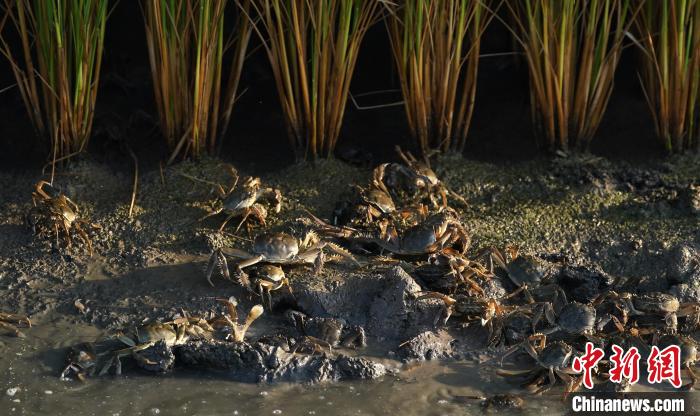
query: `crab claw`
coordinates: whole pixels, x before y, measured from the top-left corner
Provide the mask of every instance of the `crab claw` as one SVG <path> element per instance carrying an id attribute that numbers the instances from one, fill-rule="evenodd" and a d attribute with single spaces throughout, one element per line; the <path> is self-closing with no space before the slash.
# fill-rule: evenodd
<path id="1" fill-rule="evenodd" d="M 253 321 L 257 319 L 263 314 L 264 310 L 263 306 L 259 304 L 255 304 L 251 309 L 248 314 L 246 318 L 245 325 L 246 328 L 251 325 Z"/>
<path id="2" fill-rule="evenodd" d="M 263 305 L 257 304 L 251 308 L 249 312 L 243 325 L 237 325 L 234 329 L 234 340 L 237 342 L 243 342 L 245 338 L 245 334 L 252 323 L 263 314 L 264 310 Z"/>

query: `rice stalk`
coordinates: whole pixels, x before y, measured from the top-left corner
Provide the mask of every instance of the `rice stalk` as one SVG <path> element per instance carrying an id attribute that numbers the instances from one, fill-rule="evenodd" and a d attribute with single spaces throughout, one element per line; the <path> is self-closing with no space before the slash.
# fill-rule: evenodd
<path id="1" fill-rule="evenodd" d="M 605 112 L 613 88 L 615 71 L 619 62 L 625 36 L 638 9 L 630 0 L 508 0 L 507 4 L 514 18 L 515 26 L 513 32 L 518 43 L 522 46 L 529 71 L 531 111 L 537 135 L 550 150 L 585 150 L 593 138 Z"/>
<path id="2" fill-rule="evenodd" d="M 240 16 L 236 26 L 237 36 L 233 44 L 233 60 L 228 78 L 228 85 L 223 95 L 221 90 L 223 61 L 226 44 L 224 33 L 224 14 L 228 0 L 150 0 L 145 2 L 144 16 L 148 49 L 156 103 L 162 132 L 172 153 L 168 163 L 178 158 L 199 157 L 205 152 L 214 153 L 217 140 L 225 131 L 228 125 L 238 89 L 238 84 L 251 30 L 248 20 Z"/>
<path id="3" fill-rule="evenodd" d="M 16 48 L 5 32 L 0 33 L 0 53 L 6 57 L 10 63 L 23 101 L 31 121 L 38 134 L 50 140 L 52 161 L 60 161 L 85 150 L 91 134 L 101 66 L 106 22 L 108 14 L 108 0 L 5 0 L 2 6 L 4 13 L 1 29 L 9 19 L 17 33 L 20 45 Z"/>
<path id="4" fill-rule="evenodd" d="M 291 144 L 295 150 L 297 158 L 314 159 L 331 156 L 338 140 L 351 80 L 362 40 L 367 31 L 380 15 L 380 0 L 252 0 L 251 20 L 257 19 L 256 29 L 271 65 Z"/>
<path id="5" fill-rule="evenodd" d="M 398 70 L 409 127 L 423 154 L 428 154 L 435 150 L 461 152 L 465 146 L 474 108 L 481 38 L 489 20 L 487 3 L 482 0 L 406 0 L 397 5 L 390 5 L 387 23 L 393 54 Z"/>
<path id="6" fill-rule="evenodd" d="M 678 152 L 698 147 L 700 140 L 700 129 L 698 125 L 700 117 L 699 103 L 700 81 L 700 0 L 668 0 L 666 1 L 646 1 L 637 19 L 639 36 L 639 44 L 644 50 L 644 62 L 641 79 L 646 98 L 655 122 L 656 132 L 668 152 Z"/>

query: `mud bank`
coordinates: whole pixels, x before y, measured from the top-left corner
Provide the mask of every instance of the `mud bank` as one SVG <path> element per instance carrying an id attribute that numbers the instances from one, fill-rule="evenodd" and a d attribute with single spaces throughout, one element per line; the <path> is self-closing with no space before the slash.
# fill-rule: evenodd
<path id="1" fill-rule="evenodd" d="M 204 278 L 205 263 L 213 246 L 247 247 L 247 237 L 215 232 L 221 218 L 196 222 L 208 209 L 212 186 L 191 177 L 224 184 L 230 180 L 222 161 L 207 159 L 196 163 L 185 163 L 141 175 L 134 213 L 128 216 L 133 178 L 88 161 L 77 162 L 56 177 L 55 184 L 80 205 L 84 217 L 100 227 L 90 232 L 96 254 L 89 256 L 84 246 L 58 247 L 55 241 L 35 238 L 24 224 L 24 216 L 30 207 L 32 187 L 40 175 L 0 173 L 0 293 L 3 311 L 27 314 L 39 328 L 58 318 L 95 327 L 107 334 L 152 322 L 172 320 L 187 315 L 211 317 L 223 312 L 217 299 L 235 296 L 245 308 L 261 301 L 235 283 L 215 277 L 213 289 Z M 469 204 L 458 211 L 472 236 L 472 252 L 493 245 L 516 244 L 525 252 L 555 265 L 556 280 L 576 301 L 585 302 L 610 285 L 634 287 L 638 292 L 670 291 L 685 301 L 700 301 L 700 161 L 686 157 L 640 167 L 589 158 L 543 160 L 506 166 L 443 157 L 435 168 L 449 187 L 464 196 Z M 172 350 L 175 367 L 216 368 L 247 381 L 329 381 L 376 378 L 402 368 L 401 362 L 453 358 L 484 362 L 497 354 L 484 348 L 486 336 L 480 328 L 436 327 L 443 305 L 435 299 L 419 299 L 418 292 L 431 289 L 432 284 L 400 264 L 381 268 L 328 265 L 319 277 L 303 266 L 289 270 L 293 297 L 279 291 L 273 294 L 274 305 L 250 330 L 247 344 L 232 346 L 217 342 L 193 341 Z M 263 181 L 280 189 L 284 196 L 282 213 L 268 217 L 269 228 L 284 231 L 308 210 L 328 219 L 349 184 L 366 182 L 371 170 L 328 160 L 314 165 L 296 165 L 262 177 Z M 286 311 L 291 309 L 303 313 L 310 319 L 336 319 L 343 327 L 361 327 L 366 333 L 366 349 L 335 344 L 331 353 L 304 356 L 259 341 L 274 335 L 304 337 Z M 495 297 L 512 289 L 508 282 L 494 281 L 488 289 Z M 30 343 L 34 329 L 28 329 L 26 342 Z"/>

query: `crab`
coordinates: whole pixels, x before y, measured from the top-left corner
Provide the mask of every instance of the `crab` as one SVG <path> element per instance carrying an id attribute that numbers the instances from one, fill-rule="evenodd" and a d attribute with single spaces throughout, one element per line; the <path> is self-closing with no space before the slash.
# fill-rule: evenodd
<path id="1" fill-rule="evenodd" d="M 658 292 L 647 293 L 631 297 L 631 312 L 633 316 L 636 316 L 635 321 L 646 326 L 648 324 L 641 319 L 645 316 L 650 317 L 653 325 L 661 318 L 665 324 L 668 331 L 674 333 L 678 327 L 678 317 L 686 317 L 696 321 L 700 311 L 700 304 L 693 302 L 682 303 L 674 296 L 669 294 Z"/>
<path id="2" fill-rule="evenodd" d="M 299 311 L 289 310 L 286 314 L 287 318 L 293 322 L 299 332 L 305 336 L 320 340 L 332 347 L 341 346 L 347 348 L 362 348 L 366 346 L 366 334 L 363 327 L 356 325 L 349 325 L 342 319 L 317 317 L 309 317 Z"/>
<path id="3" fill-rule="evenodd" d="M 327 353 L 332 353 L 332 345 L 326 341 L 312 336 L 307 335 L 296 339 L 293 347 L 291 353 L 295 354 L 298 353 L 310 355 L 324 355 Z"/>
<path id="4" fill-rule="evenodd" d="M 271 292 L 284 287 L 288 288 L 289 294 L 293 296 L 293 293 L 287 277 L 283 269 L 277 265 L 265 264 L 256 269 L 256 272 L 251 286 L 261 299 L 267 298 L 267 305 L 269 309 L 272 309 L 272 305 Z"/>
<path id="5" fill-rule="evenodd" d="M 533 321 L 531 313 L 523 309 L 519 309 L 504 317 L 500 336 L 502 339 L 504 345 L 514 345 L 522 342 L 534 333 L 532 322 Z"/>
<path id="6" fill-rule="evenodd" d="M 448 207 L 448 196 L 463 205 L 468 206 L 463 197 L 448 189 L 439 179 L 428 163 L 419 161 L 409 152 L 404 152 L 397 145 L 396 150 L 403 163 L 384 163 L 377 168 L 375 176 L 380 178 L 394 200 L 423 201 L 427 202 L 432 208 L 440 210 Z"/>
<path id="7" fill-rule="evenodd" d="M 332 221 L 334 225 L 359 225 L 370 224 L 376 219 L 392 213 L 397 209 L 393 199 L 388 190 L 382 181 L 382 171 L 378 168 L 373 171 L 373 178 L 367 188 L 356 185 L 353 188 L 354 192 L 350 197 L 348 201 L 344 201 L 336 206 Z"/>
<path id="8" fill-rule="evenodd" d="M 15 314 L 7 313 L 0 312 L 0 329 L 4 329 L 8 331 L 16 337 L 23 338 L 25 337 L 24 333 L 17 326 L 31 327 L 31 322 L 29 318 L 25 316 Z"/>
<path id="9" fill-rule="evenodd" d="M 240 260 L 236 265 L 237 275 L 241 284 L 250 290 L 254 290 L 248 276 L 242 269 L 260 263 L 283 265 L 314 265 L 316 275 L 321 272 L 326 256 L 324 252 L 326 248 L 334 252 L 335 256 L 330 257 L 331 260 L 341 257 L 358 264 L 352 254 L 335 244 L 330 242 L 321 240 L 315 232 L 308 232 L 303 239 L 298 239 L 290 234 L 281 232 L 259 234 L 254 240 L 251 252 L 233 248 L 220 248 L 213 251 L 210 257 L 206 273 L 207 281 L 213 286 L 211 279 L 214 269 L 218 265 L 226 279 L 231 280 L 226 257 L 232 257 Z M 278 284 L 272 279 L 274 285 Z"/>
<path id="10" fill-rule="evenodd" d="M 428 259 L 427 263 L 420 265 L 414 269 L 413 273 L 419 277 L 431 290 L 435 290 L 446 293 L 453 293 L 462 286 L 466 286 L 466 293 L 473 295 L 484 296 L 485 292 L 476 278 L 483 280 L 489 279 L 493 276 L 484 266 L 477 262 L 470 260 L 453 249 L 447 248 L 438 253 L 431 254 Z"/>
<path id="11" fill-rule="evenodd" d="M 540 332 L 548 335 L 553 334 L 558 334 L 564 337 L 572 337 L 582 336 L 589 340 L 597 342 L 600 340 L 595 336 L 596 311 L 593 306 L 574 301 L 565 305 L 555 316 L 545 313 L 548 322 L 551 326 L 540 331 Z M 533 331 L 537 323 L 537 319 L 533 319 Z"/>
<path id="12" fill-rule="evenodd" d="M 614 321 L 619 330 L 623 330 L 624 325 L 629 322 L 633 323 L 635 327 L 640 326 L 642 330 L 635 330 L 634 335 L 647 333 L 654 334 L 661 324 L 663 329 L 674 334 L 678 328 L 678 317 L 684 317 L 688 319 L 689 329 L 694 329 L 700 315 L 700 304 L 694 302 L 682 303 L 674 295 L 658 292 L 654 292 L 638 295 L 624 292 L 620 293 L 610 291 L 601 295 L 594 301 L 594 305 L 604 305 L 611 302 L 620 314 L 620 318 L 613 315 L 609 318 Z"/>
<path id="13" fill-rule="evenodd" d="M 111 352 L 112 356 L 100 370 L 99 375 L 106 375 L 113 366 L 117 375 L 121 375 L 121 358 L 130 357 L 138 361 L 148 361 L 138 353 L 147 349 L 162 341 L 168 347 L 181 345 L 193 338 L 202 338 L 207 339 L 211 338 L 214 329 L 205 319 L 192 317 L 183 317 L 168 322 L 148 324 L 136 329 L 132 335 L 118 334 L 115 338 L 128 347 Z"/>
<path id="14" fill-rule="evenodd" d="M 215 184 L 215 189 L 218 195 L 214 203 L 218 207 L 198 220 L 200 222 L 208 218 L 224 212 L 227 216 L 217 231 L 222 232 L 229 221 L 237 216 L 242 218 L 237 227 L 236 226 L 235 234 L 251 215 L 255 218 L 264 226 L 267 215 L 267 210 L 258 200 L 266 200 L 272 202 L 274 213 L 280 213 L 282 205 L 282 199 L 281 192 L 275 188 L 263 187 L 260 178 L 248 176 L 242 179 L 240 186 L 237 186 L 239 181 L 239 177 L 236 171 L 233 167 L 229 166 L 229 170 L 233 180 L 231 187 L 227 190 L 220 184 Z"/>
<path id="15" fill-rule="evenodd" d="M 274 335 L 268 335 L 258 338 L 257 343 L 268 345 L 276 349 L 278 348 L 289 354 L 293 354 L 324 355 L 328 353 L 332 353 L 333 346 L 328 342 L 322 339 L 307 335 L 296 337 L 289 336 L 282 334 L 276 334 Z M 279 359 L 277 355 L 273 355 L 270 359 L 275 360 Z"/>
<path id="16" fill-rule="evenodd" d="M 494 263 L 499 268 L 505 272 L 507 278 L 517 287 L 525 287 L 531 289 L 538 286 L 547 279 L 549 272 L 549 268 L 547 264 L 535 256 L 520 254 L 518 247 L 509 245 L 502 251 L 495 247 L 489 247 L 479 252 L 476 257 L 477 259 L 486 258 L 489 270 L 494 271 Z"/>
<path id="17" fill-rule="evenodd" d="M 92 224 L 80 218 L 78 205 L 49 183 L 43 180 L 38 182 L 32 195 L 33 207 L 26 216 L 25 221 L 32 229 L 35 234 L 41 236 L 55 235 L 57 246 L 62 231 L 65 236 L 66 244 L 70 247 L 72 243 L 72 231 L 76 234 L 88 248 L 91 256 L 93 252 L 92 241 L 82 226 L 88 226 L 94 229 L 100 229 L 98 225 Z"/>
<path id="18" fill-rule="evenodd" d="M 428 259 L 428 265 L 433 266 L 433 271 L 440 270 L 444 271 L 443 277 L 447 275 L 454 276 L 455 284 L 453 290 L 457 290 L 464 285 L 468 294 L 483 296 L 486 294 L 477 279 L 484 281 L 494 276 L 481 264 L 468 258 L 454 249 L 448 247 L 437 253 L 431 254 Z M 421 270 L 416 269 L 417 274 L 421 275 Z"/>
<path id="19" fill-rule="evenodd" d="M 630 321 L 631 309 L 633 306 L 631 302 L 632 295 L 629 293 L 618 293 L 614 291 L 609 291 L 600 295 L 592 301 L 592 306 L 596 307 L 596 330 L 608 334 L 621 334 L 630 332 L 634 336 L 638 335 L 635 328 L 628 328 L 627 326 Z"/>
<path id="20" fill-rule="evenodd" d="M 503 334 L 504 323 L 508 316 L 520 309 L 518 306 L 504 305 L 502 303 L 508 296 L 502 299 L 498 299 L 459 295 L 452 297 L 436 292 L 419 292 L 418 300 L 425 299 L 437 299 L 443 302 L 443 307 L 442 312 L 435 318 L 435 325 L 441 322 L 444 326 L 452 315 L 464 318 L 469 322 L 479 322 L 480 325 L 487 328 L 488 334 L 487 345 L 491 346 L 498 344 Z"/>
<path id="21" fill-rule="evenodd" d="M 454 210 L 448 208 L 440 212 L 433 214 L 420 223 L 409 227 L 399 233 L 397 227 L 390 221 L 386 221 L 380 225 L 380 232 L 376 235 L 348 227 L 333 226 L 308 213 L 312 221 L 319 229 L 323 235 L 345 239 L 355 243 L 366 244 L 376 244 L 381 250 L 402 256 L 419 256 L 439 252 L 448 247 L 460 245 L 459 253 L 464 253 L 469 247 L 471 240 L 469 235 Z"/>
<path id="22" fill-rule="evenodd" d="M 498 369 L 497 374 L 505 376 L 526 376 L 523 386 L 537 394 L 546 392 L 557 384 L 557 379 L 561 380 L 566 384 L 565 391 L 565 396 L 577 390 L 582 382 L 582 377 L 577 377 L 575 372 L 571 367 L 573 352 L 573 348 L 564 341 L 546 342 L 546 336 L 542 334 L 536 334 L 531 336 L 522 343 L 508 351 L 504 357 L 521 348 L 534 360 L 535 365 L 529 369 L 521 370 L 514 370 Z"/>

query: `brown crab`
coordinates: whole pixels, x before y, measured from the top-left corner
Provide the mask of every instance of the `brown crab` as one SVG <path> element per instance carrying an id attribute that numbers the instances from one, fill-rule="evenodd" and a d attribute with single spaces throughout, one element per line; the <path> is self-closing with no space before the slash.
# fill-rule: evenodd
<path id="1" fill-rule="evenodd" d="M 485 258 L 489 269 L 493 272 L 495 266 L 503 271 L 508 279 L 517 287 L 525 287 L 531 289 L 540 285 L 548 276 L 550 267 L 537 257 L 520 253 L 518 247 L 511 245 L 507 245 L 503 251 L 495 247 L 489 247 L 480 251 L 476 257 L 478 259 Z"/>
<path id="2" fill-rule="evenodd" d="M 467 204 L 463 197 L 447 188 L 439 179 L 427 162 L 419 161 L 408 151 L 404 152 L 398 145 L 396 150 L 403 163 L 386 163 L 379 166 L 375 174 L 385 186 L 387 190 L 394 199 L 400 201 L 425 201 L 431 208 L 440 210 L 448 207 L 448 196 L 466 207 Z"/>
<path id="3" fill-rule="evenodd" d="M 241 283 L 249 290 L 253 290 L 253 286 L 243 269 L 250 266 L 260 263 L 283 265 L 314 265 L 316 275 L 320 273 L 326 258 L 324 249 L 328 249 L 336 254 L 328 258 L 334 260 L 340 257 L 358 264 L 354 257 L 347 251 L 333 243 L 321 240 L 315 232 L 308 232 L 303 239 L 299 239 L 289 234 L 281 232 L 259 234 L 254 240 L 250 252 L 233 248 L 220 248 L 213 251 L 209 260 L 206 275 L 208 281 L 213 286 L 211 279 L 214 269 L 218 265 L 226 279 L 231 280 L 226 257 L 232 257 L 240 260 L 236 265 L 237 274 Z"/>
<path id="4" fill-rule="evenodd" d="M 38 182 L 32 195 L 33 207 L 26 216 L 26 222 L 32 229 L 34 233 L 40 236 L 49 236 L 54 235 L 58 244 L 61 232 L 64 234 L 67 246 L 72 246 L 72 231 L 79 237 L 88 248 L 91 256 L 93 252 L 92 242 L 83 226 L 89 226 L 95 229 L 101 228 L 97 225 L 91 224 L 80 218 L 78 205 L 49 183 L 43 180 Z"/>
<path id="5" fill-rule="evenodd" d="M 546 342 L 546 337 L 540 333 L 531 336 L 522 343 L 508 351 L 506 356 L 519 349 L 523 349 L 536 363 L 533 367 L 523 370 L 514 370 L 498 369 L 497 374 L 505 376 L 526 376 L 523 386 L 534 393 L 539 394 L 549 390 L 557 384 L 557 379 L 561 380 L 566 384 L 564 396 L 576 391 L 582 383 L 582 378 L 571 367 L 573 359 L 573 348 L 564 341 Z"/>
<path id="6" fill-rule="evenodd" d="M 345 225 L 365 229 L 375 227 L 380 219 L 397 220 L 403 224 L 414 225 L 428 217 L 429 211 L 428 206 L 421 203 L 397 204 L 382 179 L 386 163 L 374 169 L 373 178 L 367 187 L 354 185 L 352 193 L 347 200 L 340 202 L 333 211 L 332 225 Z"/>
<path id="7" fill-rule="evenodd" d="M 115 368 L 115 374 L 120 375 L 122 366 L 121 359 L 127 357 L 131 357 L 135 360 L 150 364 L 147 359 L 138 353 L 149 348 L 162 341 L 168 347 L 181 345 L 193 338 L 210 339 L 215 329 L 205 319 L 185 316 L 168 322 L 148 324 L 138 328 L 131 334 L 117 334 L 116 339 L 128 347 L 110 352 L 112 356 L 101 369 L 99 373 L 100 376 L 107 374 L 111 368 Z"/>
<path id="8" fill-rule="evenodd" d="M 454 210 L 447 208 L 442 211 L 431 215 L 419 224 L 407 228 L 399 232 L 399 226 L 390 221 L 381 222 L 378 235 L 348 227 L 333 226 L 308 213 L 312 221 L 323 235 L 349 240 L 354 243 L 367 244 L 374 244 L 378 246 L 384 251 L 403 256 L 418 256 L 440 252 L 447 247 L 460 246 L 459 253 L 464 253 L 468 248 L 471 242 L 470 237 Z"/>
<path id="9" fill-rule="evenodd" d="M 436 317 L 435 324 L 441 321 L 443 325 L 447 323 L 448 319 L 453 315 L 460 317 L 467 320 L 467 322 L 479 322 L 481 326 L 486 327 L 488 332 L 487 345 L 497 345 L 502 337 L 504 325 L 508 316 L 519 310 L 518 306 L 505 305 L 501 303 L 509 296 L 501 299 L 488 298 L 462 295 L 450 296 L 435 292 L 420 292 L 418 299 L 437 299 L 443 302 L 443 311 Z"/>
<path id="10" fill-rule="evenodd" d="M 632 324 L 632 335 L 655 334 L 659 328 L 671 333 L 677 332 L 678 327 L 678 317 L 685 317 L 687 320 L 686 324 L 690 324 L 688 329 L 694 329 L 700 315 L 700 304 L 693 302 L 681 303 L 678 298 L 670 294 L 659 292 L 654 292 L 637 295 L 625 292 L 619 293 L 612 291 L 608 291 L 594 300 L 593 304 L 599 308 L 604 306 L 608 308 L 614 307 L 617 314 L 610 314 L 610 318 L 620 332 L 626 331 L 625 324 Z"/>
<path id="11" fill-rule="evenodd" d="M 236 233 L 251 215 L 255 218 L 262 224 L 265 225 L 267 214 L 266 208 L 257 201 L 264 200 L 270 201 L 273 205 L 273 209 L 275 213 L 279 213 L 282 205 L 282 199 L 281 192 L 276 189 L 268 187 L 263 187 L 260 178 L 248 176 L 243 178 L 239 187 L 239 176 L 233 167 L 229 167 L 230 173 L 233 178 L 233 182 L 229 189 L 225 190 L 223 186 L 218 184 L 214 187 L 218 195 L 214 203 L 218 207 L 198 220 L 202 221 L 208 218 L 219 214 L 223 212 L 227 215 L 224 221 L 219 228 L 220 233 L 224 229 L 229 221 L 237 216 L 242 218 L 235 230 Z"/>

